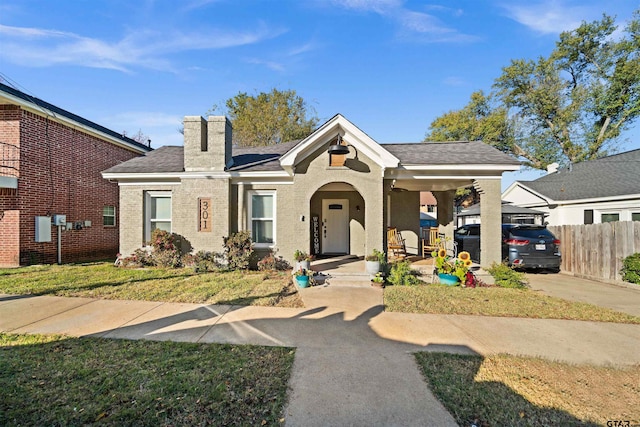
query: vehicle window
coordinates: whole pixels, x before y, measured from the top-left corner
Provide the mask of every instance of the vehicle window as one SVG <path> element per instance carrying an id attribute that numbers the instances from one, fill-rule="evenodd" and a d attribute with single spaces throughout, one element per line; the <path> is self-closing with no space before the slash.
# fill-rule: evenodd
<path id="1" fill-rule="evenodd" d="M 540 238 L 549 237 L 553 238 L 552 234 L 549 230 L 545 228 L 541 228 L 521 229 L 516 228 L 511 230 L 511 234 L 515 236 L 525 237 L 530 238 Z"/>
<path id="2" fill-rule="evenodd" d="M 460 228 L 456 230 L 456 234 L 465 236 L 469 234 L 469 230 L 466 228 Z"/>
<path id="3" fill-rule="evenodd" d="M 471 235 L 478 236 L 480 233 L 480 227 L 474 227 L 469 229 L 469 235 Z"/>

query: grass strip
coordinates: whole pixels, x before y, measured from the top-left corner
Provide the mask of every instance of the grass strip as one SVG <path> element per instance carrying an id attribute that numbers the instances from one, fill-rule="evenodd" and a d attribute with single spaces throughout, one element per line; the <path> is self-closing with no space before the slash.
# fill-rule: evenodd
<path id="1" fill-rule="evenodd" d="M 539 294 L 530 290 L 525 290 L 501 288 L 479 288 L 471 289 L 433 285 L 423 286 L 393 286 L 385 288 L 384 295 L 385 310 L 394 312 L 437 314 L 480 315 L 485 316 L 575 320 L 640 324 L 640 317 L 627 314 L 581 302 L 575 302 Z"/>
<path id="2" fill-rule="evenodd" d="M 119 340 L 54 336 L 0 334 L 0 425 L 84 425 L 96 423 L 121 426 L 132 425 L 279 425 L 282 421 L 288 382 L 294 358 L 294 350 L 289 348 Z"/>
<path id="3" fill-rule="evenodd" d="M 534 358 L 505 355 L 495 355 L 489 357 L 422 352 L 416 354 L 416 359 L 432 391 L 454 417 L 460 426 L 589 426 L 606 425 L 609 420 L 627 420 L 631 426 L 640 421 L 640 366 L 621 368 L 575 365 Z"/>
<path id="4" fill-rule="evenodd" d="M 198 273 L 186 268 L 179 269 L 161 268 L 128 269 L 115 267 L 110 263 L 96 263 L 34 266 L 11 269 L 0 269 L 0 292 L 10 294 L 53 295 L 71 297 L 87 297 L 107 299 L 136 300 L 190 303 L 268 306 L 290 307 L 303 307 L 302 302 L 292 283 L 291 276 L 284 272 L 268 272 L 242 271 Z"/>

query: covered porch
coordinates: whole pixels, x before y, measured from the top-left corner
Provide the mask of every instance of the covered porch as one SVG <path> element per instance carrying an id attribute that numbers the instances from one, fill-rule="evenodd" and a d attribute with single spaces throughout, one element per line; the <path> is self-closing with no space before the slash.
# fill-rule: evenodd
<path id="1" fill-rule="evenodd" d="M 500 211 L 501 205 L 500 176 L 487 178 L 429 174 L 406 176 L 399 170 L 397 177 L 385 180 L 387 186 L 386 213 L 385 223 L 388 230 L 397 230 L 402 239 L 404 256 L 411 258 L 428 258 L 431 249 L 423 250 L 424 240 L 429 236 L 420 227 L 420 191 L 431 191 L 437 201 L 437 234 L 452 242 L 455 228 L 454 215 L 454 202 L 456 189 L 472 186 L 480 193 L 480 212 L 482 235 L 486 237 L 481 240 L 481 256 L 480 265 L 487 266 L 501 261 L 501 245 L 500 241 L 501 219 Z M 399 242 L 390 242 L 393 233 L 388 233 L 385 246 L 391 256 L 399 254 L 393 249 Z"/>

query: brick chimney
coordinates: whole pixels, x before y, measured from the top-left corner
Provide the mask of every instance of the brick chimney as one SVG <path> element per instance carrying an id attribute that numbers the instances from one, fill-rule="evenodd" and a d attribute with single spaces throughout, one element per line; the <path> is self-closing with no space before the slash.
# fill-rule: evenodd
<path id="1" fill-rule="evenodd" d="M 199 116 L 184 116 L 184 159 L 185 171 L 224 171 L 227 166 L 230 166 L 232 158 L 232 128 L 230 123 L 226 117 L 222 116 L 211 116 L 206 120 Z"/>

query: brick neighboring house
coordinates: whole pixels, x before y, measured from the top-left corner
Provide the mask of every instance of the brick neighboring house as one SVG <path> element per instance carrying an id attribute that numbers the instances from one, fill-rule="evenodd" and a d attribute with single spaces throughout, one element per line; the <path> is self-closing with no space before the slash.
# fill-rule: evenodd
<path id="1" fill-rule="evenodd" d="M 478 189 L 482 203 L 483 240 L 483 266 L 500 261 L 500 186 L 502 172 L 519 169 L 519 161 L 482 142 L 415 143 L 411 144 L 379 144 L 342 115 L 337 114 L 304 139 L 267 147 L 232 148 L 232 127 L 225 117 L 186 116 L 184 122 L 184 147 L 162 147 L 146 155 L 115 166 L 102 172 L 105 178 L 118 181 L 120 188 L 120 253 L 129 254 L 146 243 L 152 230 L 160 228 L 182 235 L 189 244 L 187 249 L 221 251 L 224 237 L 237 230 L 249 230 L 260 255 L 271 249 L 291 262 L 296 249 L 320 255 L 345 254 L 363 256 L 376 249 L 386 251 L 387 227 L 394 227 L 402 233 L 408 254 L 420 254 L 420 191 L 432 191 L 438 203 L 437 219 L 441 232 L 453 236 L 453 197 L 457 188 L 472 185 Z"/>
<path id="2" fill-rule="evenodd" d="M 60 235 L 62 263 L 115 257 L 119 244 L 119 222 L 116 214 L 119 204 L 117 184 L 104 180 L 100 171 L 148 152 L 150 148 L 133 140 L 53 105 L 0 83 L 0 266 L 14 266 L 38 263 L 55 263 L 58 258 L 58 227 L 50 224 L 50 241 L 36 242 L 36 217 L 51 217 L 56 214 L 66 215 L 66 225 Z"/>

